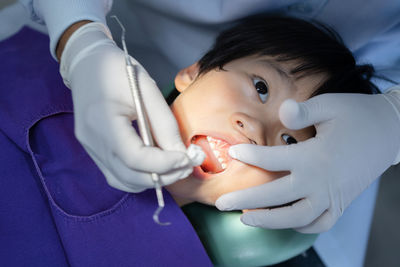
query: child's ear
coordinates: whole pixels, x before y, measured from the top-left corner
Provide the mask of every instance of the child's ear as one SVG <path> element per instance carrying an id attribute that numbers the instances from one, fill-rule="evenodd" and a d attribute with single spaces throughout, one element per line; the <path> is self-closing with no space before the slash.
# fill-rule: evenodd
<path id="1" fill-rule="evenodd" d="M 175 85 L 176 89 L 180 92 L 182 92 L 194 81 L 198 74 L 199 68 L 197 62 L 190 66 L 183 69 L 179 71 L 175 78 Z"/>

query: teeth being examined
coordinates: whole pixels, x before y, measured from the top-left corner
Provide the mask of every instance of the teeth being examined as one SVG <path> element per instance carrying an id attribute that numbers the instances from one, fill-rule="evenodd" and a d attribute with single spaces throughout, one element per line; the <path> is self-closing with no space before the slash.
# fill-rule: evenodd
<path id="1" fill-rule="evenodd" d="M 223 169 L 226 169 L 227 165 L 225 160 L 222 156 L 221 158 L 221 151 L 219 151 L 221 144 L 225 143 L 218 139 L 215 139 L 209 136 L 206 137 L 206 138 L 214 155 L 217 159 Z"/>

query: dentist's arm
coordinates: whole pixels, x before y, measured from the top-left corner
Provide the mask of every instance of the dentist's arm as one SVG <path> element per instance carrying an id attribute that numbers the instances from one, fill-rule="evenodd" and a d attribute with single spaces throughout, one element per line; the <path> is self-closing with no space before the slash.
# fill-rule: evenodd
<path id="1" fill-rule="evenodd" d="M 111 1 L 87 0 L 36 0 L 25 1 L 33 14 L 46 23 L 50 37 L 50 48 L 53 55 L 61 55 L 60 64 L 60 72 L 66 85 L 71 89 L 74 107 L 75 131 L 77 138 L 102 171 L 110 185 L 121 190 L 131 192 L 139 192 L 154 186 L 148 172 L 155 172 L 161 174 L 162 183 L 166 185 L 189 175 L 192 170 L 192 163 L 186 153 L 186 148 L 182 142 L 175 119 L 156 84 L 141 65 L 136 60 L 132 59 L 135 64 L 144 102 L 155 139 L 160 148 L 145 147 L 132 125 L 132 121 L 137 118 L 126 74 L 124 55 L 121 49 L 116 46 L 105 23 L 105 15 L 111 6 Z"/>
<path id="2" fill-rule="evenodd" d="M 378 95 L 344 94 L 328 94 L 316 96 L 303 103 L 287 100 L 281 106 L 279 114 L 283 124 L 290 129 L 300 129 L 314 124 L 317 132 L 315 137 L 304 142 L 287 146 L 265 147 L 247 144 L 236 145 L 230 149 L 230 155 L 239 160 L 272 171 L 290 170 L 291 173 L 287 176 L 257 187 L 231 193 L 220 197 L 215 205 L 222 210 L 263 208 L 277 206 L 296 201 L 293 205 L 247 212 L 242 215 L 242 221 L 246 224 L 268 228 L 292 228 L 305 233 L 318 233 L 330 229 L 351 202 L 390 166 L 400 161 L 400 85 L 387 93 Z"/>

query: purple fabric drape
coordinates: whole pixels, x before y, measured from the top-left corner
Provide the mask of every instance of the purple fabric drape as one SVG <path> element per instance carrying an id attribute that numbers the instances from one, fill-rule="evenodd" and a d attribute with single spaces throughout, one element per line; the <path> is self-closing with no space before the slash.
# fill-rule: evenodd
<path id="1" fill-rule="evenodd" d="M 28 28 L 23 28 L 19 33 L 0 43 L 0 266 L 207 266 L 212 265 L 192 226 L 167 192 L 165 192 L 166 206 L 161 215 L 162 221 L 170 221 L 173 225 L 164 227 L 156 225 L 152 220 L 152 214 L 157 206 L 154 190 L 148 190 L 139 194 L 129 194 L 109 187 L 101 173 L 75 138 L 73 132 L 72 104 L 70 92 L 63 84 L 58 71 L 58 65 L 51 57 L 48 51 L 49 37 Z"/>

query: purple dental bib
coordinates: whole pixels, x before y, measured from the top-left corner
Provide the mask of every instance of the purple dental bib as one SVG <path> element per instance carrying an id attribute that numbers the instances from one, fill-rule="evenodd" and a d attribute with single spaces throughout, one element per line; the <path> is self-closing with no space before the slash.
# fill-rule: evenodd
<path id="1" fill-rule="evenodd" d="M 0 43 L 0 223 L 0 266 L 7 266 L 203 266 L 212 266 L 210 261 L 200 241 L 188 220 L 168 193 L 164 190 L 166 207 L 161 214 L 161 221 L 171 221 L 171 226 L 159 226 L 153 222 L 152 215 L 157 206 L 154 190 L 150 190 L 137 194 L 126 193 L 112 188 L 107 184 L 103 175 L 73 135 L 73 119 L 71 93 L 64 85 L 58 71 L 58 65 L 51 57 L 48 51 L 49 37 L 28 28 L 23 28 L 19 33 Z"/>

